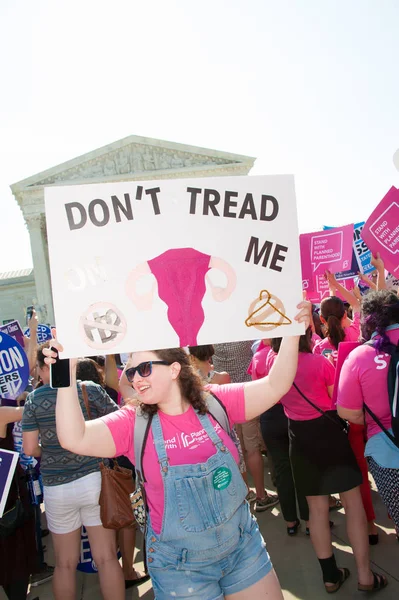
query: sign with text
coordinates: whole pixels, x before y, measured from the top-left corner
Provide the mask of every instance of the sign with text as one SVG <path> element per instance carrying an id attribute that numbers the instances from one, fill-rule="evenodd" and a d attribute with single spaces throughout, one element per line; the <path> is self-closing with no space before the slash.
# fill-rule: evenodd
<path id="1" fill-rule="evenodd" d="M 337 279 L 354 278 L 360 270 L 364 275 L 371 272 L 375 269 L 371 263 L 372 254 L 362 238 L 361 233 L 365 222 L 361 222 L 354 224 L 353 247 L 352 259 L 350 268 L 346 271 L 338 272 L 336 274 Z M 324 226 L 323 229 L 327 230 L 334 228 L 329 226 Z"/>
<path id="2" fill-rule="evenodd" d="M 342 227 L 330 229 L 326 231 L 302 234 L 300 236 L 300 247 L 303 288 L 308 292 L 314 291 L 319 294 L 318 283 L 319 275 L 322 276 L 328 270 L 334 273 L 348 270 L 351 264 L 352 256 L 353 225 L 348 225 Z"/>
<path id="3" fill-rule="evenodd" d="M 20 325 L 18 321 L 14 320 L 7 323 L 6 325 L 0 326 L 0 333 L 5 333 L 10 336 L 14 338 L 23 348 L 24 346 L 24 335 Z"/>
<path id="4" fill-rule="evenodd" d="M 0 449 L 0 518 L 3 516 L 9 492 L 13 479 L 18 460 L 18 453 L 8 450 Z"/>
<path id="5" fill-rule="evenodd" d="M 0 333 L 0 397 L 10 400 L 16 399 L 25 389 L 28 383 L 29 377 L 29 366 L 28 359 L 25 352 L 19 343 L 12 337 L 4 333 Z"/>
<path id="6" fill-rule="evenodd" d="M 90 185 L 51 187 L 44 189 L 52 285 L 58 337 L 65 348 L 63 358 L 201 344 L 298 334 L 304 330 L 293 319 L 297 311 L 296 306 L 302 296 L 295 194 L 293 176 L 264 176 L 111 183 Z"/>
<path id="7" fill-rule="evenodd" d="M 379 252 L 387 270 L 397 278 L 399 274 L 399 189 L 392 187 L 376 208 L 366 222 L 363 229 L 363 239 L 374 254 Z"/>
<path id="8" fill-rule="evenodd" d="M 53 338 L 52 337 L 52 336 L 50 327 L 46 325 L 40 324 L 38 324 L 37 329 L 37 343 L 40 344 Z M 24 335 L 29 338 L 30 338 L 30 330 L 31 329 L 27 328 L 24 331 Z"/>

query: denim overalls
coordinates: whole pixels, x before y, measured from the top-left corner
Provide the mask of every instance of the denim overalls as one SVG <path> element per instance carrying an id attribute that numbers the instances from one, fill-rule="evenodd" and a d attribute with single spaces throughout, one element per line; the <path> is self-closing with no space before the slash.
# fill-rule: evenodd
<path id="1" fill-rule="evenodd" d="M 174 466 L 169 466 L 159 415 L 154 415 L 152 423 L 153 438 L 160 466 L 164 488 L 164 513 L 161 534 L 154 533 L 149 517 L 146 535 L 147 562 L 157 600 L 169 598 L 189 598 L 193 600 L 215 600 L 223 597 L 224 593 L 233 593 L 249 586 L 268 573 L 272 567 L 255 519 L 251 515 L 248 504 L 245 500 L 247 489 L 234 458 L 216 433 L 208 416 L 197 414 L 198 418 L 217 450 L 205 463 Z M 243 579 L 248 580 L 248 585 L 242 585 Z M 245 571 L 244 575 L 240 574 L 242 566 Z"/>

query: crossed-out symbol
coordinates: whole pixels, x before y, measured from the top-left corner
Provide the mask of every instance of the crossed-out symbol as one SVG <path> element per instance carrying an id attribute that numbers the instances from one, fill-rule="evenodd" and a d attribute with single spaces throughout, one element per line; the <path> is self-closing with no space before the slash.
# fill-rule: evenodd
<path id="1" fill-rule="evenodd" d="M 98 303 L 88 309 L 81 318 L 81 324 L 86 342 L 91 346 L 95 348 L 101 349 L 115 345 L 123 338 L 126 332 L 126 322 L 121 312 L 114 306 L 110 304 Z"/>

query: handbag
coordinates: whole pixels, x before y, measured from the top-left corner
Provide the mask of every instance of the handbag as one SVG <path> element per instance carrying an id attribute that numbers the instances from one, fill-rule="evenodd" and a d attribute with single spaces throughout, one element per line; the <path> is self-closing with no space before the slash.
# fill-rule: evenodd
<path id="1" fill-rule="evenodd" d="M 119 466 L 116 460 L 111 460 L 112 468 L 103 461 L 100 462 L 101 484 L 101 490 L 99 499 L 100 511 L 100 517 L 104 528 L 118 530 L 130 526 L 134 523 L 134 517 L 130 500 L 130 496 L 134 491 L 134 485 L 131 470 Z M 85 405 L 90 421 L 91 419 L 91 414 L 86 386 L 82 384 L 82 392 Z"/>
<path id="2" fill-rule="evenodd" d="M 17 488 L 17 498 L 13 507 L 3 513 L 3 516 L 0 520 L 0 538 L 5 538 L 14 534 L 16 530 L 24 524 L 28 516 L 25 509 L 20 496 L 19 487 L 15 470 L 13 479 Z"/>
<path id="3" fill-rule="evenodd" d="M 308 399 L 294 382 L 293 385 L 299 394 L 316 410 L 322 415 L 327 418 L 337 426 L 338 426 L 340 430 L 346 434 L 348 434 L 349 429 L 348 427 L 348 423 L 344 420 L 334 411 L 324 411 L 310 400 Z"/>

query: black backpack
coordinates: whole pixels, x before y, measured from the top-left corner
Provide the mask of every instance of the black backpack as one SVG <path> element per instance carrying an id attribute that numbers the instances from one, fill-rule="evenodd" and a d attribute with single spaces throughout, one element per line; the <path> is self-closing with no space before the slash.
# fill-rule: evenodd
<path id="1" fill-rule="evenodd" d="M 392 420 L 392 428 L 393 434 L 390 433 L 365 403 L 364 406 L 365 410 L 379 426 L 393 443 L 399 448 L 399 342 L 397 345 L 391 344 L 383 350 L 391 356 L 387 379 L 389 402 Z M 373 346 L 373 342 L 367 342 L 366 345 Z"/>

